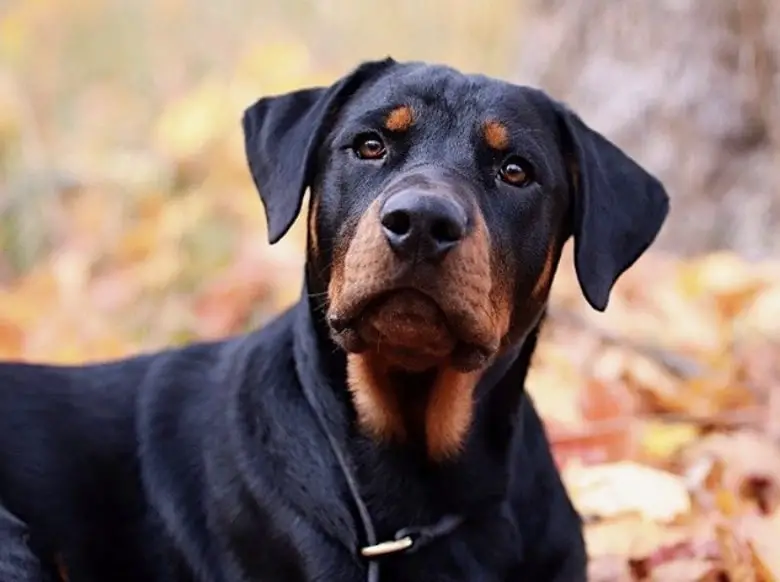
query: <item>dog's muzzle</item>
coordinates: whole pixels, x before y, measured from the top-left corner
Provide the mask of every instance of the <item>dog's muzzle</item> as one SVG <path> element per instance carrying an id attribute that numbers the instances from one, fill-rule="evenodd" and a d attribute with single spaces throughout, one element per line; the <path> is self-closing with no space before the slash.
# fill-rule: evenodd
<path id="1" fill-rule="evenodd" d="M 404 175 L 386 188 L 361 217 L 339 264 L 334 264 L 330 287 L 329 321 L 335 341 L 352 353 L 373 349 L 392 366 L 410 370 L 420 370 L 445 364 L 468 371 L 485 365 L 498 348 L 503 331 L 497 324 L 497 307 L 493 305 L 490 239 L 472 193 L 460 177 L 429 169 Z"/>

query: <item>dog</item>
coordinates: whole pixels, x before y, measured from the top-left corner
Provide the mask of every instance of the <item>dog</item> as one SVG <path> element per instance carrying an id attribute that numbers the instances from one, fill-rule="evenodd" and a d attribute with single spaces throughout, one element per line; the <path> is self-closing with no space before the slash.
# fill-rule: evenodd
<path id="1" fill-rule="evenodd" d="M 68 367 L 12 362 L 0 364 L 0 578 L 4 581 L 136 582 L 461 581 L 502 582 L 585 581 L 588 562 L 581 520 L 563 488 L 541 420 L 523 388 L 563 245 L 573 237 L 576 275 L 586 300 L 596 310 L 605 310 L 614 283 L 653 242 L 669 210 L 664 185 L 569 109 L 540 90 L 420 62 L 399 62 L 389 58 L 364 63 L 333 84 L 260 99 L 245 111 L 242 122 L 249 168 L 264 205 L 270 244 L 281 240 L 299 214 L 309 190 L 305 281 L 300 301 L 256 333 L 96 364 Z"/>

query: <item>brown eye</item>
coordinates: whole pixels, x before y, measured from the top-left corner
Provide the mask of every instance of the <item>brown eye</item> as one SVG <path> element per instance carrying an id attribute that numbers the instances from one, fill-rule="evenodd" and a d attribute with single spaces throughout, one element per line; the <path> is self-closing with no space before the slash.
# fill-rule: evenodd
<path id="1" fill-rule="evenodd" d="M 530 164 L 524 159 L 517 157 L 512 157 L 504 163 L 499 172 L 500 178 L 507 184 L 518 187 L 524 187 L 530 185 L 534 180 L 533 170 Z"/>
<path id="2" fill-rule="evenodd" d="M 383 158 L 387 152 L 384 144 L 380 137 L 374 133 L 367 133 L 357 137 L 353 145 L 353 149 L 359 159 L 374 160 Z"/>

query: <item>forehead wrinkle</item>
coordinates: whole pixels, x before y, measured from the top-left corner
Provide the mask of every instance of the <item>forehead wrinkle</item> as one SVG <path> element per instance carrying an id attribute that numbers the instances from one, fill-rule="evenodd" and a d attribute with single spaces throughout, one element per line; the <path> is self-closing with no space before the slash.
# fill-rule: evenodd
<path id="1" fill-rule="evenodd" d="M 409 104 L 414 109 L 423 106 L 439 106 L 445 103 L 451 106 L 456 107 L 463 104 L 464 97 L 474 96 L 479 89 L 473 86 L 473 81 L 466 76 L 448 67 L 434 66 L 414 67 L 379 80 L 370 92 L 376 96 L 381 96 L 382 103 Z"/>

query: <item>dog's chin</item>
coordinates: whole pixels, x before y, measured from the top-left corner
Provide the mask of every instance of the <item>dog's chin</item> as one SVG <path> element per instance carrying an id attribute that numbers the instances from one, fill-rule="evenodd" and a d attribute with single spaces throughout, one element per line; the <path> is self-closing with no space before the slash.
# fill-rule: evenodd
<path id="1" fill-rule="evenodd" d="M 377 355 L 387 368 L 411 372 L 419 372 L 446 366 L 465 372 L 477 370 L 487 365 L 493 355 L 490 348 L 469 343 L 462 330 L 450 321 L 441 307 L 429 296 L 412 289 L 405 289 L 385 293 L 369 299 L 355 315 L 343 322 L 331 322 L 332 337 L 340 346 L 350 353 L 361 353 L 369 351 Z"/>

